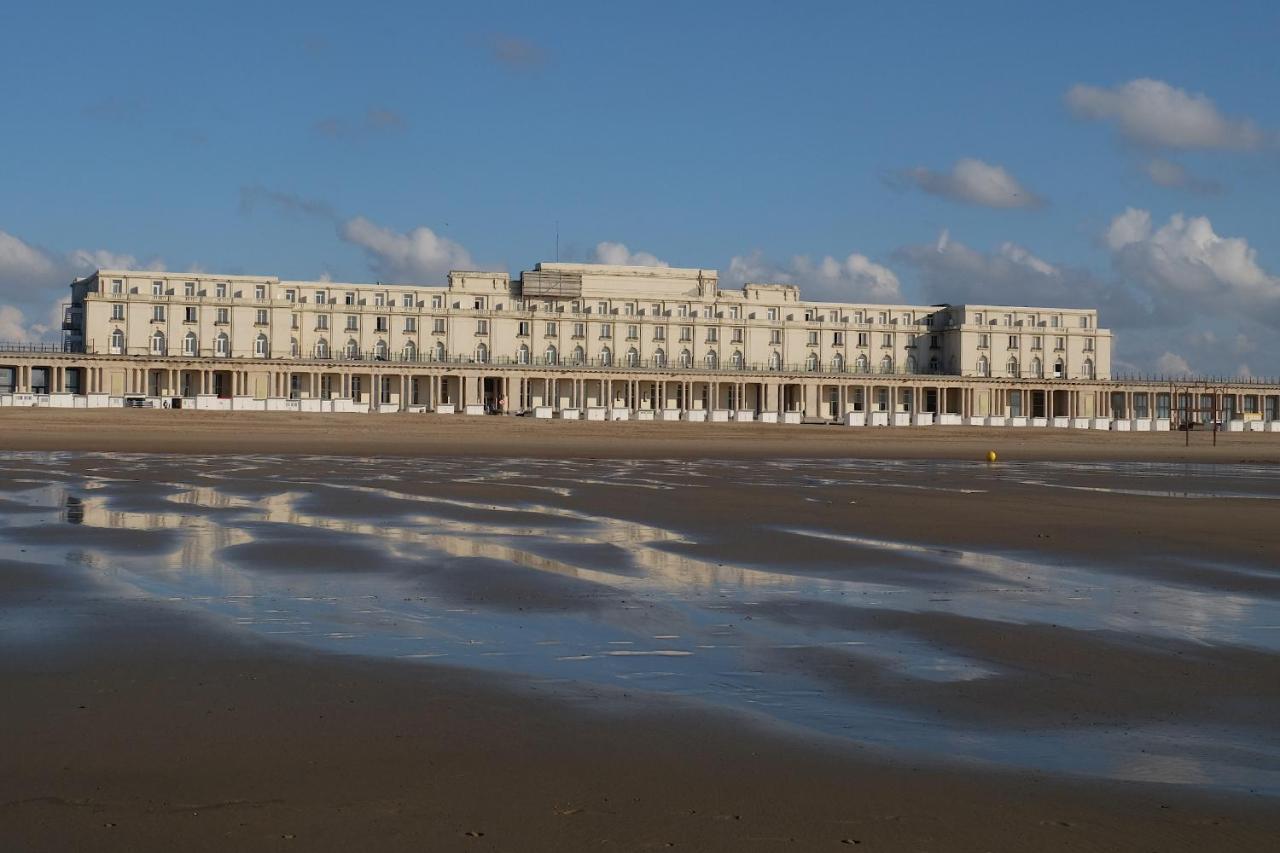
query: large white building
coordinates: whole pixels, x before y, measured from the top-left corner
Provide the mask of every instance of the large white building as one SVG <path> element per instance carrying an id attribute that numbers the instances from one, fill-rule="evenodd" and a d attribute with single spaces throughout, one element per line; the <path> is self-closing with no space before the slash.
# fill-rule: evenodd
<path id="1" fill-rule="evenodd" d="M 1168 419 L 1177 405 L 1174 388 L 1111 386 L 1111 336 L 1093 310 L 979 305 L 885 305 L 806 301 L 794 284 L 754 283 L 721 290 L 715 270 L 543 263 L 513 279 L 505 272 L 453 271 L 445 285 L 361 284 L 154 271 L 102 270 L 72 283 L 59 365 L 0 356 L 0 393 L 90 394 L 115 399 L 139 397 L 204 408 L 281 407 L 314 410 L 537 411 L 541 416 L 783 420 L 814 419 L 901 423 L 982 419 L 1009 420 Z M 1221 407 L 1274 419 L 1275 394 L 1233 394 Z"/>

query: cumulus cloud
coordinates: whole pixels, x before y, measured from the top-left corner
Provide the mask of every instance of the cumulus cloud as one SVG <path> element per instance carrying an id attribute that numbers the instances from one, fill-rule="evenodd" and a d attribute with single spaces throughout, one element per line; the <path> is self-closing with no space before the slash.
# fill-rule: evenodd
<path id="1" fill-rule="evenodd" d="M 1183 189 L 1202 194 L 1213 194 L 1219 192 L 1222 188 L 1215 182 L 1201 179 L 1192 174 L 1187 168 L 1180 164 L 1166 159 L 1157 157 L 1149 160 L 1143 165 L 1144 174 L 1156 185 L 1168 188 Z"/>
<path id="2" fill-rule="evenodd" d="M 0 340 L 21 342 L 54 341 L 60 334 L 61 304 L 69 298 L 67 287 L 74 278 L 87 274 L 99 268 L 130 268 L 165 269 L 163 261 L 156 259 L 140 262 L 135 256 L 104 250 L 77 249 L 63 253 L 51 251 L 31 244 L 12 234 L 0 230 Z"/>
<path id="3" fill-rule="evenodd" d="M 633 266 L 664 267 L 671 266 L 665 261 L 660 259 L 651 253 L 640 251 L 632 253 L 624 243 L 603 241 L 597 244 L 593 251 L 592 256 L 595 263 L 615 265 Z"/>
<path id="4" fill-rule="evenodd" d="M 1155 368 L 1160 374 L 1171 376 L 1188 376 L 1194 373 L 1186 359 L 1179 355 L 1165 350 L 1155 361 Z"/>
<path id="5" fill-rule="evenodd" d="M 548 55 L 544 48 L 529 39 L 508 35 L 495 35 L 488 42 L 488 48 L 491 58 L 499 64 L 511 70 L 523 72 L 537 71 L 548 63 Z"/>
<path id="6" fill-rule="evenodd" d="M 796 256 L 784 264 L 772 262 L 758 249 L 746 255 L 733 257 L 724 278 L 727 284 L 738 285 L 750 282 L 763 283 L 788 283 L 800 285 L 809 298 L 863 302 L 897 302 L 902 300 L 900 283 L 896 274 L 889 268 L 874 262 L 864 255 L 853 253 L 841 259 L 829 255 L 817 260 L 804 256 Z"/>
<path id="7" fill-rule="evenodd" d="M 913 186 L 925 192 L 965 203 L 995 208 L 1034 208 L 1043 205 L 1043 199 L 1025 187 L 1003 167 L 971 158 L 957 160 L 949 172 L 938 172 L 922 166 L 904 170 L 894 177 L 893 183 Z"/>
<path id="8" fill-rule="evenodd" d="M 1126 139 L 1147 146 L 1183 149 L 1249 150 L 1258 148 L 1264 143 L 1265 135 L 1251 119 L 1226 117 L 1206 95 L 1189 93 L 1160 80 L 1141 78 L 1108 89 L 1081 84 L 1073 86 L 1065 95 L 1066 104 L 1077 118 L 1111 122 Z"/>
<path id="9" fill-rule="evenodd" d="M 343 222 L 339 227 L 339 235 L 344 240 L 363 249 L 372 269 L 382 280 L 409 283 L 442 281 L 451 269 L 469 269 L 474 267 L 471 255 L 464 247 L 426 227 L 418 227 L 406 232 L 400 232 L 377 224 L 363 217 L 356 217 Z"/>

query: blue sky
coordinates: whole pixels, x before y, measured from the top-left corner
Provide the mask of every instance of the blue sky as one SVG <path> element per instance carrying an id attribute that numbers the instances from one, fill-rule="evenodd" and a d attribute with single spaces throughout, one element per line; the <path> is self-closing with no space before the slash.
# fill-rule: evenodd
<path id="1" fill-rule="evenodd" d="M 63 298 L 69 276 L 106 261 L 313 279 L 439 281 L 447 266 L 463 263 L 518 271 L 554 256 L 557 221 L 562 258 L 716 267 L 730 285 L 744 278 L 795 281 L 822 298 L 1099 304 L 1118 337 L 1118 360 L 1132 369 L 1280 373 L 1280 233 L 1273 213 L 1280 184 L 1279 3 L 1123 3 L 896 3 L 567 3 L 197 4 L 134 2 L 123 8 L 91 4 L 24 4 L 8 13 L 0 37 L 5 132 L 0 135 L 0 323 L 0 338 L 47 335 L 48 302 Z"/>

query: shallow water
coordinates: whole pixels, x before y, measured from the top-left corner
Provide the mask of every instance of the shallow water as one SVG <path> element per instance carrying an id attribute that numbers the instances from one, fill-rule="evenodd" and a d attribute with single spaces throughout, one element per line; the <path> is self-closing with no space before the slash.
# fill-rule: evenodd
<path id="1" fill-rule="evenodd" d="M 901 563 L 900 582 L 806 574 L 769 556 L 734 561 L 689 548 L 701 544 L 689 532 L 596 513 L 573 500 L 585 487 L 616 489 L 640 502 L 705 483 L 753 485 L 764 475 L 800 500 L 826 501 L 831 487 L 858 485 L 976 495 L 998 488 L 1096 490 L 1165 500 L 1280 499 L 1280 471 L 1267 467 L 1116 464 L 805 461 L 758 463 L 711 461 L 372 460 L 310 457 L 302 467 L 283 457 L 170 457 L 116 454 L 11 454 L 0 456 L 0 558 L 78 567 L 113 594 L 162 601 L 216 615 L 230 629 L 330 651 L 518 673 L 538 680 L 598 683 L 707 701 L 889 749 L 1060 772 L 1280 793 L 1280 747 L 1273 733 L 1208 723 L 1077 727 L 998 724 L 929 710 L 847 688 L 794 663 L 797 654 L 866 665 L 903 684 L 973 684 L 1007 675 L 1000 667 L 942 643 L 872 624 L 842 627 L 805 617 L 811 607 L 956 616 L 1012 625 L 1037 625 L 1280 653 L 1280 601 L 1266 594 L 1218 591 L 1123 575 L 1098 566 L 1019 555 L 948 549 L 823 529 L 780 525 L 767 534 L 834 548 L 851 564 Z M 8 648 L 52 641 L 57 614 L 9 611 L 0 632 Z M 1217 566 L 1224 571 L 1271 576 L 1267 566 Z"/>

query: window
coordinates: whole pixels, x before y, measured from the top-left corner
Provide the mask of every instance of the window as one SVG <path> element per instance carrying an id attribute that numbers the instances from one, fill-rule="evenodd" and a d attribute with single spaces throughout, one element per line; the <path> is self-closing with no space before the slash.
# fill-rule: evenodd
<path id="1" fill-rule="evenodd" d="M 326 304 L 328 300 L 328 296 L 327 291 L 321 290 L 315 291 L 315 302 L 318 304 Z"/>
<path id="2" fill-rule="evenodd" d="M 482 296 L 475 296 L 473 302 L 473 310 L 484 310 L 486 307 L 486 297 Z"/>
<path id="3" fill-rule="evenodd" d="M 519 321 L 517 324 L 517 336 L 526 337 L 530 335 L 530 325 L 529 321 Z"/>
<path id="4" fill-rule="evenodd" d="M 344 292 L 344 304 L 349 305 L 356 305 L 356 294 L 353 292 Z"/>
<path id="5" fill-rule="evenodd" d="M 693 326 L 680 326 L 680 341 L 691 341 L 693 336 Z"/>
<path id="6" fill-rule="evenodd" d="M 665 352 L 661 347 L 654 352 L 653 361 L 654 366 L 661 368 L 666 366 L 666 356 Z"/>
<path id="7" fill-rule="evenodd" d="M 679 359 L 679 366 L 683 368 L 689 368 L 692 364 L 692 355 L 688 349 L 682 349 Z"/>
<path id="8" fill-rule="evenodd" d="M 731 341 L 734 343 L 741 343 L 744 341 L 745 331 L 743 328 L 732 328 Z"/>
<path id="9" fill-rule="evenodd" d="M 346 330 L 351 331 L 358 330 L 358 315 L 346 315 Z"/>
<path id="10" fill-rule="evenodd" d="M 446 320 L 442 318 L 433 318 L 433 333 L 438 334 L 442 334 L 446 332 Z"/>
<path id="11" fill-rule="evenodd" d="M 640 326 L 634 325 L 627 325 L 627 340 L 636 340 L 639 336 L 638 331 Z"/>
<path id="12" fill-rule="evenodd" d="M 869 333 L 865 332 L 859 332 L 857 335 L 857 346 L 861 347 L 865 347 L 869 346 Z"/>
<path id="13" fill-rule="evenodd" d="M 443 307 L 443 299 L 441 295 L 433 295 L 431 299 L 431 307 L 434 309 L 439 309 Z"/>
<path id="14" fill-rule="evenodd" d="M 354 359 L 358 357 L 360 352 L 358 344 L 355 339 L 352 338 L 348 340 L 345 349 L 345 356 L 350 359 Z"/>
<path id="15" fill-rule="evenodd" d="M 110 349 L 112 354 L 120 354 L 123 350 L 125 337 L 122 330 L 117 328 L 112 331 L 110 339 Z"/>
<path id="16" fill-rule="evenodd" d="M 294 330 L 299 329 L 299 314 L 295 312 L 290 314 L 290 328 Z"/>
<path id="17" fill-rule="evenodd" d="M 1051 317 L 1051 325 L 1053 328 L 1057 328 L 1061 326 L 1061 315 L 1055 315 Z"/>
<path id="18" fill-rule="evenodd" d="M 612 364 L 612 356 L 611 351 L 608 347 L 604 347 L 601 352 L 600 359 L 600 364 L 604 366 L 608 366 Z"/>
<path id="19" fill-rule="evenodd" d="M 316 318 L 316 330 L 327 330 L 329 327 L 329 317 L 326 315 L 318 315 Z"/>
<path id="20" fill-rule="evenodd" d="M 196 287 L 195 282 L 184 282 L 184 295 L 188 297 L 192 297 L 196 295 Z"/>
<path id="21" fill-rule="evenodd" d="M 1015 377 L 1019 375 L 1019 361 L 1015 358 L 1010 358 L 1006 365 L 1006 372 L 1008 376 Z"/>
<path id="22" fill-rule="evenodd" d="M 258 309 L 256 312 L 256 318 L 255 325 L 268 325 L 268 311 L 265 309 Z"/>
<path id="23" fill-rule="evenodd" d="M 586 359 L 584 348 L 580 345 L 575 347 L 571 357 L 573 364 L 584 364 Z"/>
<path id="24" fill-rule="evenodd" d="M 709 369 L 715 369 L 718 365 L 718 356 L 715 350 L 709 350 L 704 357 L 704 364 Z"/>
<path id="25" fill-rule="evenodd" d="M 740 314 L 741 310 L 739 306 L 730 306 L 730 319 L 740 319 Z"/>
<path id="26" fill-rule="evenodd" d="M 782 343 L 782 330 L 778 329 L 772 329 L 770 332 L 770 345 L 777 345 Z"/>
<path id="27" fill-rule="evenodd" d="M 778 318 L 778 310 L 775 308 L 769 308 L 766 313 L 767 319 L 770 321 L 776 322 Z"/>
<path id="28" fill-rule="evenodd" d="M 255 285 L 254 294 L 255 299 L 265 299 L 267 295 L 266 285 Z"/>
<path id="29" fill-rule="evenodd" d="M 219 334 L 215 339 L 215 344 L 214 348 L 215 356 L 226 357 L 229 355 L 229 338 L 225 332 Z"/>
<path id="30" fill-rule="evenodd" d="M 447 360 L 447 354 L 445 346 L 442 342 L 437 342 L 434 348 L 433 355 L 434 359 L 438 361 L 443 361 Z"/>
<path id="31" fill-rule="evenodd" d="M 597 302 L 597 309 L 598 313 L 603 314 L 609 313 L 609 308 L 607 302 Z"/>
<path id="32" fill-rule="evenodd" d="M 545 349 L 544 357 L 547 364 L 553 365 L 558 363 L 558 350 L 554 345 L 550 345 Z"/>
<path id="33" fill-rule="evenodd" d="M 184 310 L 184 323 L 197 323 L 197 308 L 193 306 L 187 306 Z"/>
<path id="34" fill-rule="evenodd" d="M 908 355 L 906 362 L 906 371 L 913 374 L 918 372 L 918 363 L 915 355 Z"/>
<path id="35" fill-rule="evenodd" d="M 406 317 L 404 320 L 404 333 L 408 334 L 417 333 L 417 317 Z"/>
<path id="36" fill-rule="evenodd" d="M 612 323 L 605 323 L 601 325 L 600 338 L 612 338 Z"/>
<path id="37" fill-rule="evenodd" d="M 940 336 L 935 334 L 930 336 L 930 349 L 940 349 Z"/>
<path id="38" fill-rule="evenodd" d="M 1043 366 L 1040 358 L 1036 357 L 1031 361 L 1031 375 L 1035 378 L 1041 378 L 1043 375 Z"/>
<path id="39" fill-rule="evenodd" d="M 1065 346 L 1065 337 L 1055 337 L 1055 350 L 1060 351 L 1064 350 Z"/>
<path id="40" fill-rule="evenodd" d="M 284 296 L 285 300 L 292 303 L 296 301 L 296 291 L 291 289 L 284 290 Z"/>
<path id="41" fill-rule="evenodd" d="M 781 367 L 781 354 L 775 350 L 770 353 L 768 365 L 770 370 L 779 370 Z"/>
<path id="42" fill-rule="evenodd" d="M 404 293 L 402 296 L 402 307 L 407 308 L 412 308 L 416 304 L 412 293 Z"/>
<path id="43" fill-rule="evenodd" d="M 389 317 L 385 316 L 377 316 L 375 319 L 375 332 L 386 333 L 389 329 Z"/>
<path id="44" fill-rule="evenodd" d="M 984 355 L 978 358 L 976 365 L 976 371 L 979 376 L 989 376 L 990 372 L 989 359 Z"/>
<path id="45" fill-rule="evenodd" d="M 299 354 L 299 343 L 297 337 L 292 337 L 290 343 L 290 357 L 297 358 Z"/>
<path id="46" fill-rule="evenodd" d="M 124 310 L 125 306 L 122 304 L 113 304 L 111 308 L 111 320 L 120 321 L 124 320 Z"/>
<path id="47" fill-rule="evenodd" d="M 638 365 L 639 361 L 639 356 L 635 347 L 630 347 L 625 356 L 625 364 L 629 367 L 634 367 Z"/>
<path id="48" fill-rule="evenodd" d="M 713 343 L 718 341 L 718 328 L 714 327 L 708 327 L 707 329 L 706 342 Z"/>
<path id="49" fill-rule="evenodd" d="M 260 333 L 255 340 L 254 347 L 254 356 L 260 358 L 268 356 L 268 340 L 265 334 Z"/>
<path id="50" fill-rule="evenodd" d="M 1094 362 L 1090 359 L 1086 359 L 1083 365 L 1083 370 L 1082 370 L 1084 378 L 1091 379 L 1095 378 L 1094 371 Z"/>
<path id="51" fill-rule="evenodd" d="M 164 355 L 166 352 L 166 340 L 164 334 L 158 330 L 151 335 L 150 344 L 150 350 L 152 354 L 159 355 Z"/>
<path id="52" fill-rule="evenodd" d="M 1042 338 L 1039 336 L 1033 336 L 1032 341 L 1032 350 L 1038 350 L 1042 349 Z"/>
<path id="53" fill-rule="evenodd" d="M 665 327 L 661 326 L 656 326 L 653 331 L 653 340 L 658 341 L 665 341 Z"/>
<path id="54" fill-rule="evenodd" d="M 744 358 L 743 353 L 739 350 L 735 350 L 731 355 L 730 363 L 732 368 L 736 370 L 741 370 L 744 365 Z"/>
<path id="55" fill-rule="evenodd" d="M 217 283 L 215 286 L 215 296 L 219 298 L 226 298 L 228 294 L 228 283 Z"/>
<path id="56" fill-rule="evenodd" d="M 680 304 L 677 309 L 677 316 L 682 317 L 689 317 L 689 306 L 686 304 Z"/>
<path id="57" fill-rule="evenodd" d="M 833 338 L 832 342 L 833 346 L 843 346 L 845 342 L 844 336 L 843 332 L 838 331 L 833 333 Z"/>
<path id="58" fill-rule="evenodd" d="M 1008 338 L 1008 349 L 1017 349 L 1019 345 L 1019 340 L 1017 335 L 1009 335 Z"/>
<path id="59" fill-rule="evenodd" d="M 892 333 L 886 333 L 882 335 L 882 347 L 891 347 L 893 344 L 893 337 Z"/>
<path id="60" fill-rule="evenodd" d="M 887 355 L 883 357 L 881 364 L 881 373 L 893 373 L 893 359 Z"/>
<path id="61" fill-rule="evenodd" d="M 119 279 L 113 279 L 111 283 L 111 294 L 119 294 L 123 293 L 123 280 Z"/>
<path id="62" fill-rule="evenodd" d="M 529 347 L 525 344 L 521 344 L 516 353 L 516 360 L 517 364 L 526 365 L 529 363 L 530 354 Z"/>
<path id="63" fill-rule="evenodd" d="M 857 372 L 865 373 L 869 371 L 869 360 L 865 354 L 860 354 L 857 358 L 855 364 L 855 368 Z"/>
<path id="64" fill-rule="evenodd" d="M 153 281 L 152 286 L 152 296 L 159 296 L 164 294 L 164 286 L 162 281 Z"/>
<path id="65" fill-rule="evenodd" d="M 842 354 L 837 353 L 832 357 L 831 368 L 834 371 L 844 371 L 844 359 Z"/>
<path id="66" fill-rule="evenodd" d="M 374 305 L 380 307 L 384 306 L 386 301 L 384 293 L 376 293 L 374 297 Z"/>
<path id="67" fill-rule="evenodd" d="M 573 323 L 573 337 L 576 339 L 581 339 L 585 337 L 586 329 L 586 323 Z"/>
<path id="68" fill-rule="evenodd" d="M 329 358 L 329 349 L 327 341 L 325 338 L 320 338 L 315 345 L 315 357 L 320 358 Z"/>
<path id="69" fill-rule="evenodd" d="M 807 334 L 807 339 L 808 345 L 813 346 L 818 345 L 819 341 L 819 333 L 816 331 L 809 331 Z"/>
<path id="70" fill-rule="evenodd" d="M 1064 365 L 1063 360 L 1059 359 L 1054 362 L 1054 372 L 1053 374 L 1054 378 L 1062 378 L 1064 374 Z"/>
<path id="71" fill-rule="evenodd" d="M 1090 338 L 1085 338 L 1083 346 L 1083 351 L 1090 352 L 1094 350 L 1094 339 Z"/>
<path id="72" fill-rule="evenodd" d="M 155 305 L 153 308 L 153 316 L 152 318 L 153 322 L 163 322 L 165 319 L 165 305 Z"/>
<path id="73" fill-rule="evenodd" d="M 624 313 L 628 316 L 634 316 L 636 312 L 636 308 L 635 303 L 625 303 L 624 309 Z"/>
<path id="74" fill-rule="evenodd" d="M 1081 316 L 1079 319 L 1079 324 L 1080 328 L 1090 328 L 1090 318 L 1087 316 Z"/>
<path id="75" fill-rule="evenodd" d="M 978 348 L 985 348 L 989 347 L 989 335 L 985 334 L 981 334 L 979 337 Z"/>
<path id="76" fill-rule="evenodd" d="M 475 352 L 475 360 L 479 363 L 487 363 L 489 360 L 489 348 L 483 341 L 477 345 Z"/>
<path id="77" fill-rule="evenodd" d="M 476 326 L 476 335 L 487 335 L 489 330 L 488 319 L 478 319 Z"/>

